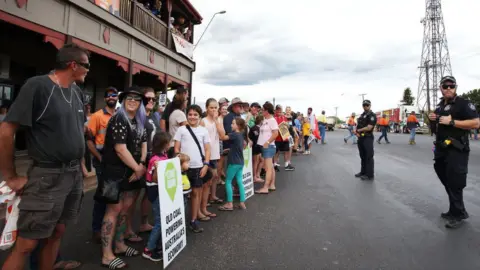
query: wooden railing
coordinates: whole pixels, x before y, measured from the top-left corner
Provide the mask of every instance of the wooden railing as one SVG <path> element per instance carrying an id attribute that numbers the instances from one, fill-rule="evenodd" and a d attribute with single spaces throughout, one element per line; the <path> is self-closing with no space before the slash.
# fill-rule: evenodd
<path id="1" fill-rule="evenodd" d="M 168 29 L 167 25 L 156 16 L 149 10 L 143 7 L 143 5 L 139 3 L 134 0 L 120 0 L 120 18 L 131 24 L 133 27 L 141 31 L 150 36 L 161 44 L 166 45 L 167 43 L 167 37 Z"/>

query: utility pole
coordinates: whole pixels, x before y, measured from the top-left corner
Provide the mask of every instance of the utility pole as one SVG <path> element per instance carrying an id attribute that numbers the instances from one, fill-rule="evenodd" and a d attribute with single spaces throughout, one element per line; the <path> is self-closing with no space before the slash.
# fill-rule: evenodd
<path id="1" fill-rule="evenodd" d="M 426 79 L 426 87 L 427 105 L 427 112 L 430 113 L 431 106 L 430 101 L 430 93 L 429 76 L 429 60 L 425 61 L 425 65 Z"/>
<path id="2" fill-rule="evenodd" d="M 359 96 L 362 96 L 362 101 L 364 101 L 364 96 L 368 94 L 364 93 L 363 94 L 359 94 Z"/>
<path id="3" fill-rule="evenodd" d="M 273 105 L 275 109 L 275 96 L 273 99 Z"/>
<path id="4" fill-rule="evenodd" d="M 337 113 L 338 107 L 334 107 L 335 109 L 335 117 L 338 118 L 337 115 Z"/>
<path id="5" fill-rule="evenodd" d="M 194 97 L 193 100 L 193 104 L 196 104 L 196 97 Z"/>

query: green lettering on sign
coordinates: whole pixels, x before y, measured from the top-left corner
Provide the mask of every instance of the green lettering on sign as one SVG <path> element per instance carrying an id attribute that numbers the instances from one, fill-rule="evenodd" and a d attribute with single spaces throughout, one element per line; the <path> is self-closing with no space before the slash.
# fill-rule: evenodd
<path id="1" fill-rule="evenodd" d="M 177 171 L 173 162 L 169 162 L 166 166 L 165 172 L 164 175 L 164 180 L 165 186 L 167 193 L 172 201 L 173 202 L 175 198 L 176 193 L 178 184 L 177 177 Z"/>
<path id="2" fill-rule="evenodd" d="M 246 147 L 248 148 L 244 149 L 243 153 L 244 159 L 244 166 L 247 167 L 249 163 L 250 153 L 251 149 L 250 147 Z"/>

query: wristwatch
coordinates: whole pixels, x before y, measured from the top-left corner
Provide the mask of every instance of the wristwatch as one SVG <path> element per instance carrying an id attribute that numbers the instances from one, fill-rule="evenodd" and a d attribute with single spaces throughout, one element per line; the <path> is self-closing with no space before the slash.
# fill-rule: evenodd
<path id="1" fill-rule="evenodd" d="M 209 166 L 211 164 L 208 162 L 204 162 L 203 165 L 205 166 Z"/>
<path id="2" fill-rule="evenodd" d="M 452 119 L 449 124 L 452 126 L 455 126 L 455 121 Z"/>
<path id="3" fill-rule="evenodd" d="M 145 166 L 146 165 L 146 161 L 140 161 L 139 164 L 141 164 Z"/>

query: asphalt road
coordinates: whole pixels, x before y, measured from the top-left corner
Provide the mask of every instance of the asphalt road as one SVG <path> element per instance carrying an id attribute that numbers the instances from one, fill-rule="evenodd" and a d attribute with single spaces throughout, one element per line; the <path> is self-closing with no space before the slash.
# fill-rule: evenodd
<path id="1" fill-rule="evenodd" d="M 447 230 L 439 214 L 448 208 L 448 199 L 432 168 L 432 137 L 417 135 L 417 146 L 408 146 L 408 135 L 390 134 L 391 145 L 375 144 L 375 181 L 360 181 L 352 176 L 359 171 L 358 151 L 355 145 L 344 144 L 342 138 L 344 131 L 327 132 L 327 145 L 315 145 L 310 156 L 296 156 L 293 161 L 297 171 L 279 173 L 277 177 L 277 191 L 269 195 L 255 195 L 247 201 L 248 210 L 222 213 L 213 221 L 202 224 L 206 231 L 201 234 L 187 234 L 187 247 L 171 265 L 170 269 L 348 269 L 462 270 L 480 269 L 480 200 L 478 195 L 480 176 L 480 150 L 480 141 L 472 142 L 468 180 L 468 185 L 465 191 L 465 203 L 471 217 L 464 226 L 454 231 Z M 82 269 L 103 269 L 99 266 L 101 254 L 99 246 L 89 242 L 92 202 L 92 192 L 86 196 L 81 223 L 69 229 L 61 250 L 65 257 L 82 261 L 84 265 Z M 132 269 L 158 269 L 163 266 L 140 258 L 126 259 Z M 141 244 L 134 247 L 142 248 Z"/>

